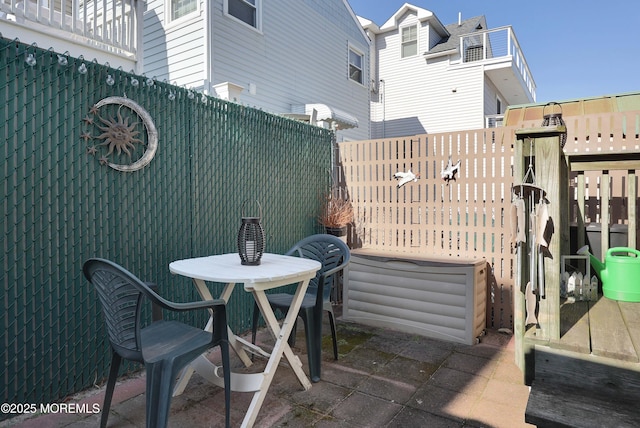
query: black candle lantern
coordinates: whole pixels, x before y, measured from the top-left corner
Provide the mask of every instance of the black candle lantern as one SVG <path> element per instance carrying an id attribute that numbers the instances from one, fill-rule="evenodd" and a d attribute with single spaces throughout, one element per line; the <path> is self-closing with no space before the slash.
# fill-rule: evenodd
<path id="1" fill-rule="evenodd" d="M 548 102 L 543 108 L 543 119 L 542 126 L 546 127 L 565 126 L 565 122 L 562 118 L 562 109 L 561 105 L 555 102 Z M 566 129 L 560 136 L 560 140 L 561 148 L 564 148 L 567 138 L 567 134 Z M 550 107 L 551 113 L 545 114 L 545 108 Z M 559 107 L 560 111 L 556 113 L 555 108 L 556 106 Z"/>
<path id="2" fill-rule="evenodd" d="M 262 213 L 261 205 L 258 203 L 260 210 L 260 217 L 255 217 L 245 216 L 244 212 L 245 202 L 242 209 L 242 222 L 237 239 L 239 256 L 243 265 L 259 265 L 264 251 L 265 243 L 265 238 L 264 231 L 260 222 Z"/>

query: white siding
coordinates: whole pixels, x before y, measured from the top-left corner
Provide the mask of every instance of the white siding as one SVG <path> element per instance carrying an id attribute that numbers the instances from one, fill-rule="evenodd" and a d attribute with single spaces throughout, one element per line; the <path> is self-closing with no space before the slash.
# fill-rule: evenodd
<path id="1" fill-rule="evenodd" d="M 496 87 L 490 79 L 485 79 L 485 101 L 484 114 L 487 115 L 504 114 L 507 107 L 506 103 L 505 98 Z M 497 106 L 496 101 L 498 97 L 501 99 L 501 107 L 502 107 L 500 112 L 497 111 Z"/>
<path id="2" fill-rule="evenodd" d="M 344 111 L 358 118 L 359 128 L 342 131 L 338 134 L 347 139 L 369 139 L 368 124 L 369 113 L 368 74 L 366 67 L 363 86 L 348 79 L 348 50 L 350 45 L 364 55 L 364 65 L 368 64 L 369 46 L 359 25 L 350 15 L 342 0 L 308 0 L 290 3 L 278 2 L 263 2 L 263 16 L 262 33 L 253 30 L 224 15 L 221 0 L 213 12 L 214 42 L 213 54 L 214 70 L 214 84 L 229 81 L 247 88 L 242 93 L 241 102 L 279 113 L 289 113 L 293 104 L 323 103 Z M 255 89 L 255 94 L 251 94 L 248 90 L 250 83 Z"/>
<path id="3" fill-rule="evenodd" d="M 292 106 L 311 103 L 323 103 L 357 117 L 360 127 L 338 132 L 338 139 L 369 139 L 369 75 L 368 71 L 369 43 L 360 25 L 342 0 L 299 0 L 294 2 L 262 1 L 262 31 L 258 31 L 224 14 L 224 0 L 214 0 L 202 3 L 203 11 L 199 17 L 174 28 L 157 24 L 163 22 L 164 8 L 159 0 L 151 0 L 145 15 L 145 74 L 187 86 L 211 88 L 218 83 L 229 82 L 244 87 L 238 102 L 274 113 L 290 113 Z M 348 80 L 348 50 L 350 45 L 364 55 L 364 85 Z M 211 82 L 207 82 L 204 63 L 206 56 L 202 46 L 211 45 Z M 211 42 L 206 43 L 204 25 L 211 29 Z M 209 15 L 211 22 L 205 20 Z"/>
<path id="4" fill-rule="evenodd" d="M 159 81 L 166 80 L 177 85 L 197 89 L 201 88 L 203 84 L 205 55 L 204 54 L 205 35 L 204 26 L 204 11 L 182 22 L 171 24 L 165 23 L 165 2 L 160 0 L 150 0 L 147 5 L 147 10 L 144 15 L 143 39 L 144 43 L 144 72 L 149 77 L 156 77 Z"/>
<path id="5" fill-rule="evenodd" d="M 409 135 L 423 133 L 433 133 L 480 128 L 484 127 L 485 100 L 485 83 L 484 71 L 481 66 L 460 64 L 452 57 L 453 62 L 446 56 L 426 60 L 421 54 L 426 52 L 426 46 L 438 43 L 437 34 L 425 23 L 420 27 L 419 34 L 420 44 L 418 57 L 400 58 L 400 46 L 401 42 L 399 28 L 377 35 L 376 46 L 380 47 L 377 53 L 379 59 L 378 72 L 385 85 L 381 87 L 384 91 L 380 98 L 372 101 L 372 130 L 373 138 Z M 416 21 L 416 16 L 408 12 L 398 22 L 398 28 Z"/>

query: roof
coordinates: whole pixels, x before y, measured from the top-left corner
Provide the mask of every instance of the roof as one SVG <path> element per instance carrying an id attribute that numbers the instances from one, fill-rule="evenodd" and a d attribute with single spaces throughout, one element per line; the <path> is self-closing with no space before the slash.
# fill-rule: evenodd
<path id="1" fill-rule="evenodd" d="M 432 26 L 439 34 L 444 35 L 446 34 L 446 30 L 444 26 L 434 13 L 426 9 L 415 6 L 408 3 L 405 3 L 402 7 L 395 12 L 383 25 L 378 28 L 372 21 L 366 20 L 369 24 L 366 28 L 376 33 L 380 33 L 398 29 L 398 21 L 408 12 L 412 12 L 416 14 L 418 19 L 420 22 L 428 20 Z"/>
<path id="2" fill-rule="evenodd" d="M 449 36 L 441 41 L 424 54 L 426 55 L 445 52 L 456 50 L 458 50 L 460 42 L 459 37 L 466 34 L 472 33 L 477 31 L 486 30 L 486 18 L 482 15 L 465 20 L 460 23 L 456 23 L 450 24 L 445 27 L 449 34 Z"/>

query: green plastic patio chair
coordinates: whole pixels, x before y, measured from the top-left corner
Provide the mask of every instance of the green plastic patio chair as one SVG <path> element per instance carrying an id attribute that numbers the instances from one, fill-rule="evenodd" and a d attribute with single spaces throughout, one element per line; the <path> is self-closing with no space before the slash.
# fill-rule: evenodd
<path id="1" fill-rule="evenodd" d="M 151 428 L 161 428 L 167 425 L 171 399 L 177 376 L 183 368 L 206 350 L 220 345 L 224 373 L 226 426 L 230 427 L 230 387 L 229 356 L 226 305 L 223 299 L 185 303 L 174 303 L 166 300 L 151 290 L 149 286 L 121 266 L 107 260 L 95 258 L 86 261 L 83 266 L 83 272 L 88 281 L 94 285 L 101 303 L 112 352 L 112 359 L 101 418 L 101 428 L 106 426 L 115 384 L 122 358 L 144 364 L 146 371 L 146 427 Z M 141 327 L 141 309 L 143 296 L 162 308 L 173 311 L 189 311 L 199 309 L 212 309 L 214 321 L 213 333 L 176 321 L 155 320 L 145 327 Z"/>
<path id="2" fill-rule="evenodd" d="M 315 277 L 311 279 L 298 315 L 302 319 L 304 324 L 310 375 L 312 382 L 319 382 L 321 373 L 322 317 L 324 311 L 328 312 L 333 344 L 334 360 L 338 360 L 338 354 L 335 318 L 330 297 L 335 276 L 348 265 L 350 258 L 350 251 L 347 245 L 337 237 L 327 234 L 316 234 L 305 238 L 300 241 L 285 254 L 312 259 L 319 261 L 322 265 Z M 285 293 L 267 295 L 268 300 L 273 309 L 279 309 L 286 314 L 292 302 L 293 295 Z M 254 304 L 252 328 L 252 343 L 255 343 L 256 334 L 260 313 L 259 308 Z M 291 346 L 295 346 L 295 325 L 288 342 Z"/>

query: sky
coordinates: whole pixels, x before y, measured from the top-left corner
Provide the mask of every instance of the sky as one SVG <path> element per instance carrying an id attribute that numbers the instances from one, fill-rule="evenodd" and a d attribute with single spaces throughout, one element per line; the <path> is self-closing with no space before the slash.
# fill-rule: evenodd
<path id="1" fill-rule="evenodd" d="M 463 20 L 484 14 L 489 29 L 505 26 L 512 26 L 536 84 L 537 102 L 563 101 L 633 92 L 640 92 L 640 0 L 538 0 L 530 2 L 514 0 L 348 0 L 356 15 L 366 18 L 381 26 L 406 2 L 431 11 L 445 25 L 457 22 L 459 12 Z"/>

